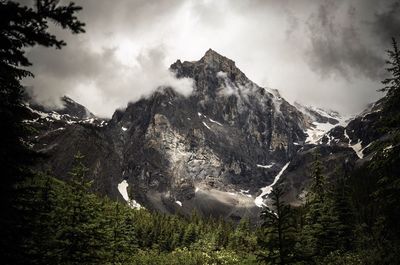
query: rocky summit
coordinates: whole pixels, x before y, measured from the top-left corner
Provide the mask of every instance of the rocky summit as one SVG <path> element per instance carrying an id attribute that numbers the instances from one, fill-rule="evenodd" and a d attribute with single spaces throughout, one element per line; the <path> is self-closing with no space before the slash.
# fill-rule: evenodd
<path id="1" fill-rule="evenodd" d="M 283 185 L 286 189 L 286 200 L 294 204 L 302 203 L 310 178 L 309 173 L 315 150 L 319 150 L 326 175 L 334 179 L 335 172 L 351 170 L 359 159 L 361 150 L 378 136 L 352 129 L 354 124 L 365 122 L 361 116 L 347 122 L 335 112 L 289 103 L 274 89 L 260 87 L 246 77 L 233 61 L 210 49 L 200 60 L 190 62 L 177 60 L 169 69 L 179 78 L 192 78 L 196 87 L 190 96 L 181 95 L 171 87 L 161 87 L 150 96 L 128 105 L 125 110 L 117 110 L 110 120 L 99 119 L 84 107 L 67 97 L 62 98 L 66 106 L 62 109 L 50 110 L 27 103 L 28 117 L 26 121 L 36 129 L 36 134 L 25 141 L 34 149 L 46 155 L 40 168 L 52 171 L 58 178 L 65 179 L 72 164 L 74 154 L 80 151 L 85 157 L 85 163 L 89 167 L 94 184 L 93 189 L 98 193 L 107 195 L 115 199 L 125 200 L 133 207 L 142 207 L 163 212 L 188 214 L 195 210 L 205 216 L 219 216 L 236 221 L 244 217 L 257 219 L 261 210 L 268 203 L 268 197 L 273 185 Z M 362 115 L 374 115 L 373 111 Z"/>

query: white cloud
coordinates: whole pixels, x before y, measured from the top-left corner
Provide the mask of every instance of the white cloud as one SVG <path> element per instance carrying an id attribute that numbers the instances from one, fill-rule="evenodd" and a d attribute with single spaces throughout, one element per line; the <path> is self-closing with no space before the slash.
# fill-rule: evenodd
<path id="1" fill-rule="evenodd" d="M 84 8 L 79 16 L 87 25 L 85 34 L 73 36 L 57 29 L 57 34 L 68 42 L 68 46 L 60 51 L 41 48 L 34 48 L 28 53 L 34 64 L 33 70 L 37 78 L 33 81 L 26 80 L 27 85 L 35 85 L 34 93 L 39 101 L 55 105 L 58 97 L 67 94 L 85 105 L 97 115 L 110 116 L 116 107 L 124 107 L 127 103 L 149 95 L 158 85 L 172 85 L 181 93 L 187 96 L 191 89 L 191 80 L 177 80 L 167 70 L 169 65 L 177 59 L 193 61 L 199 59 L 210 48 L 235 61 L 237 66 L 253 81 L 259 85 L 279 89 L 282 96 L 290 100 L 335 109 L 347 113 L 359 111 L 367 103 L 377 98 L 376 89 L 380 88 L 380 79 L 366 75 L 374 69 L 363 54 L 384 55 L 385 47 L 379 47 L 383 44 L 375 41 L 377 28 L 370 26 L 376 19 L 375 13 L 384 13 L 387 0 L 377 6 L 373 0 L 364 1 L 354 0 L 351 4 L 346 1 L 337 1 L 339 8 L 330 11 L 326 22 L 320 7 L 325 4 L 329 8 L 330 1 L 302 1 L 297 0 L 275 1 L 200 1 L 196 0 L 180 1 L 171 0 L 157 1 L 142 0 L 98 1 L 80 1 L 75 1 Z M 338 29 L 346 33 L 357 29 L 357 40 L 369 48 L 360 53 L 356 42 L 348 49 L 340 35 L 335 35 Z M 335 51 L 335 63 L 329 60 L 330 51 Z M 331 29 L 329 39 L 323 33 L 325 28 Z M 314 23 L 317 28 L 310 31 L 309 23 Z M 349 14 L 342 11 L 353 9 Z M 345 68 L 347 76 L 341 74 Z"/>
<path id="2" fill-rule="evenodd" d="M 45 67 L 37 67 L 36 79 L 25 81 L 34 85 L 32 92 L 36 101 L 46 106 L 60 106 L 59 97 L 67 95 L 88 108 L 97 115 L 103 117 L 110 117 L 117 108 L 124 108 L 128 102 L 137 100 L 143 97 L 147 97 L 159 87 L 164 86 L 169 86 L 186 97 L 192 93 L 194 84 L 193 80 L 188 78 L 177 79 L 165 63 L 165 56 L 163 47 L 159 46 L 140 51 L 137 57 L 129 61 L 126 57 L 121 60 L 119 46 L 111 49 L 104 49 L 100 52 L 95 52 L 83 46 L 79 48 L 85 50 L 84 56 L 74 56 L 76 47 L 65 47 L 64 56 L 68 62 L 63 64 L 61 68 L 56 70 Z M 55 58 L 57 52 L 51 51 L 48 56 Z M 87 71 L 80 71 L 83 67 Z M 52 63 L 47 66 L 51 67 Z"/>

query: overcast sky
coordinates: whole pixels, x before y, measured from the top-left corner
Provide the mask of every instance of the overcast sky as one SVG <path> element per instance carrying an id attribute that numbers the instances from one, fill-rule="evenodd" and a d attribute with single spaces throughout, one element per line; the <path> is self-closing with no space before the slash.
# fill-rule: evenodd
<path id="1" fill-rule="evenodd" d="M 252 80 L 259 85 L 278 89 L 287 100 L 338 110 L 345 114 L 355 113 L 382 95 L 375 91 L 381 87 L 380 81 L 384 76 L 385 50 L 390 47 L 391 36 L 400 36 L 400 1 L 384 0 L 323 1 L 319 0 L 229 0 L 190 0 L 186 1 L 170 0 L 80 0 L 75 2 L 83 7 L 78 16 L 86 25 L 86 34 L 72 35 L 57 29 L 52 30 L 69 44 L 61 50 L 36 47 L 27 52 L 34 65 L 32 69 L 36 76 L 35 80 L 25 80 L 25 84 L 33 87 L 32 91 L 38 101 L 48 105 L 56 105 L 60 96 L 67 95 L 88 107 L 91 111 L 100 116 L 110 117 L 114 110 L 151 93 L 158 85 L 172 85 L 186 93 L 191 90 L 191 80 L 176 80 L 168 71 L 168 66 L 178 59 L 191 61 L 200 59 L 209 47 L 235 61 L 237 66 Z"/>

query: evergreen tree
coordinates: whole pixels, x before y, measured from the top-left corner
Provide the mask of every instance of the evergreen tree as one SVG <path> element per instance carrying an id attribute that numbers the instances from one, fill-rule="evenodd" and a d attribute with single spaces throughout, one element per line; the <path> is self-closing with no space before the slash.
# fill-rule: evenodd
<path id="1" fill-rule="evenodd" d="M 399 226 L 400 214 L 400 171 L 399 167 L 400 161 L 400 149 L 398 145 L 400 138 L 400 133 L 397 133 L 393 140 L 392 148 L 387 149 L 381 148 L 376 154 L 374 159 L 368 168 L 378 176 L 377 186 L 373 198 L 379 206 L 378 216 L 374 225 L 374 230 L 379 232 L 379 236 L 384 258 L 392 262 L 400 258 L 400 230 Z"/>
<path id="2" fill-rule="evenodd" d="M 263 221 L 262 228 L 263 226 L 263 237 L 259 239 L 262 248 L 267 250 L 260 255 L 260 259 L 271 264 L 289 264 L 295 261 L 295 257 L 294 248 L 296 241 L 295 233 L 296 231 L 291 207 L 282 200 L 283 194 L 283 190 L 279 187 L 274 187 L 271 193 L 272 203 L 272 207 L 266 207 L 263 211 L 261 217 Z"/>
<path id="3" fill-rule="evenodd" d="M 338 250 L 347 251 L 351 250 L 353 246 L 352 242 L 354 238 L 354 210 L 351 204 L 351 199 L 350 188 L 348 182 L 348 176 L 344 175 L 339 177 L 335 185 L 332 195 L 332 211 L 335 221 L 334 225 L 337 236 L 336 245 L 337 243 Z"/>
<path id="4" fill-rule="evenodd" d="M 312 163 L 311 176 L 312 180 L 309 191 L 306 197 L 306 203 L 305 210 L 306 208 L 305 224 L 302 231 L 302 237 L 301 239 L 304 243 L 302 248 L 303 256 L 306 260 L 320 256 L 323 256 L 331 250 L 333 226 L 331 213 L 332 211 L 330 202 L 327 195 L 328 193 L 327 184 L 322 173 L 323 168 L 320 159 L 320 155 L 316 151 L 313 165 Z"/>
<path id="5" fill-rule="evenodd" d="M 318 151 L 317 150 L 314 154 L 314 160 L 311 166 L 312 170 L 311 175 L 312 180 L 309 193 L 307 199 L 311 201 L 317 201 L 323 203 L 325 197 L 326 189 L 326 182 L 325 178 L 322 173 L 323 169 L 322 163 L 320 159 L 320 155 Z"/>
<path id="6" fill-rule="evenodd" d="M 311 174 L 312 180 L 309 191 L 306 197 L 304 227 L 303 225 L 300 239 L 303 243 L 301 249 L 303 258 L 308 262 L 323 262 L 324 257 L 336 251 L 347 251 L 351 248 L 352 224 L 352 209 L 350 203 L 349 191 L 347 187 L 346 181 L 344 176 L 340 177 L 334 184 L 328 183 L 322 173 L 322 164 L 318 154 L 316 154 Z"/>
<path id="7" fill-rule="evenodd" d="M 71 3 L 65 6 L 54 0 L 36 0 L 34 8 L 23 6 L 13 1 L 0 0 L 0 6 L 0 122 L 4 129 L 0 131 L 0 170 L 2 174 L 2 184 L 0 188 L 0 196 L 2 216 L 0 220 L 0 246 L 3 258 L 2 259 L 3 264 L 14 264 L 25 263 L 21 259 L 24 255 L 20 248 L 23 222 L 19 213 L 13 206 L 16 199 L 14 187 L 16 183 L 30 175 L 29 167 L 34 161 L 34 156 L 21 139 L 28 134 L 29 130 L 22 122 L 25 116 L 25 110 L 22 104 L 22 98 L 23 88 L 20 82 L 22 78 L 34 75 L 23 67 L 32 65 L 23 52 L 26 48 L 38 45 L 61 48 L 65 43 L 48 32 L 50 20 L 65 29 L 69 29 L 74 33 L 82 33 L 84 24 L 79 21 L 75 15 L 81 8 Z"/>
<path id="8" fill-rule="evenodd" d="M 55 225 L 58 217 L 54 215 L 54 210 L 59 202 L 58 193 L 61 183 L 55 179 L 42 173 L 26 180 L 18 185 L 16 191 L 19 196 L 17 203 L 24 225 L 20 227 L 24 232 L 24 242 L 21 246 L 23 251 L 24 264 L 51 264 L 56 262 L 55 258 L 56 254 L 54 250 L 55 237 L 54 236 L 57 230 Z"/>
<path id="9" fill-rule="evenodd" d="M 109 264 L 122 264 L 129 263 L 136 251 L 137 247 L 136 238 L 136 234 L 134 222 L 134 217 L 131 209 L 117 202 L 112 202 L 107 199 L 102 199 L 106 201 L 108 206 L 105 213 L 108 222 L 107 226 L 110 230 L 109 232 L 110 238 L 107 242 L 107 251 L 109 251 Z"/>
<path id="10" fill-rule="evenodd" d="M 381 82 L 385 85 L 382 89 L 379 90 L 387 93 L 386 96 L 390 98 L 394 96 L 398 96 L 399 91 L 398 90 L 400 86 L 400 56 L 399 49 L 397 45 L 397 42 L 395 38 L 392 38 L 392 49 L 386 51 L 389 58 L 386 62 L 387 66 L 386 70 L 389 72 L 390 76 Z M 390 104 L 386 106 L 388 108 L 397 107 Z M 389 103 L 394 103 L 395 102 L 391 102 Z"/>
<path id="11" fill-rule="evenodd" d="M 71 172 L 71 178 L 67 183 L 69 184 L 62 194 L 62 199 L 63 205 L 57 210 L 56 214 L 60 219 L 60 229 L 57 239 L 58 243 L 57 246 L 61 254 L 58 264 L 95 264 L 104 259 L 105 253 L 107 235 L 104 225 L 106 225 L 102 216 L 103 204 L 96 196 L 90 192 L 92 181 L 88 180 L 86 174 L 88 170 L 83 163 L 83 157 L 79 152 L 75 157 L 75 165 Z"/>
<path id="12" fill-rule="evenodd" d="M 399 49 L 395 38 L 392 39 L 392 49 L 387 51 L 388 59 L 386 62 L 387 66 L 386 70 L 388 71 L 389 77 L 382 81 L 384 88 L 378 90 L 386 93 L 383 99 L 383 103 L 382 113 L 384 113 L 380 120 L 375 126 L 379 131 L 384 132 L 390 132 L 390 130 L 394 128 L 398 128 L 400 123 L 400 58 Z"/>
<path id="13" fill-rule="evenodd" d="M 187 227 L 184 234 L 183 239 L 183 241 L 184 245 L 188 247 L 189 246 L 197 240 L 197 233 L 195 224 L 191 222 Z"/>

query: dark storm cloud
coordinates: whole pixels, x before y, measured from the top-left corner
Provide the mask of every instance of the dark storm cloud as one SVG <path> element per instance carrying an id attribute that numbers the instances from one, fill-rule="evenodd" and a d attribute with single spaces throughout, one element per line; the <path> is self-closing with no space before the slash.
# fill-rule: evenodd
<path id="1" fill-rule="evenodd" d="M 347 11 L 342 7 L 339 8 L 338 2 L 330 1 L 326 1 L 318 7 L 318 11 L 310 16 L 307 23 L 310 34 L 310 46 L 307 53 L 310 65 L 314 71 L 318 72 L 323 75 L 329 75 L 333 74 L 340 75 L 347 78 L 353 78 L 353 75 L 363 75 L 371 79 L 375 80 L 383 77 L 384 69 L 384 61 L 381 50 L 378 53 L 365 42 L 360 32 L 361 28 L 357 28 L 358 16 L 356 7 L 351 5 L 346 6 Z M 380 29 L 382 25 L 374 23 L 375 29 Z M 343 25 L 340 20 L 347 22 Z"/>
<path id="2" fill-rule="evenodd" d="M 372 28 L 374 33 L 378 36 L 383 46 L 387 46 L 390 42 L 392 37 L 400 37 L 400 1 L 398 1 L 388 5 L 386 9 L 380 12 L 376 12 L 374 16 L 374 21 L 370 24 Z"/>

